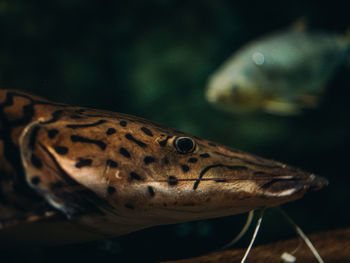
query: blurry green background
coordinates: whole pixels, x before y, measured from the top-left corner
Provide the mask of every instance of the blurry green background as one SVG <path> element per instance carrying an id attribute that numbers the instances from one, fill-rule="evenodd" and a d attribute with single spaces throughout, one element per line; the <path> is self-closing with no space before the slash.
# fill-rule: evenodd
<path id="1" fill-rule="evenodd" d="M 204 87 L 209 76 L 235 50 L 249 41 L 274 31 L 286 29 L 300 17 L 306 18 L 311 28 L 344 34 L 350 24 L 348 9 L 341 1 L 243 1 L 184 1 L 176 0 L 140 1 L 20 0 L 0 0 L 0 87 L 26 90 L 56 101 L 134 114 L 183 131 L 233 147 L 290 164 L 329 178 L 330 184 L 327 189 L 309 194 L 300 200 L 284 206 L 285 210 L 308 233 L 348 226 L 350 222 L 349 202 L 350 198 L 349 152 L 350 142 L 349 68 L 346 64 L 339 68 L 329 84 L 323 104 L 316 110 L 308 111 L 302 116 L 284 118 L 263 114 L 252 116 L 234 117 L 211 108 L 204 99 Z M 244 223 L 245 215 L 148 229 L 111 240 L 100 241 L 87 244 L 41 249 L 28 249 L 23 253 L 7 250 L 1 251 L 1 257 L 8 256 L 10 262 L 24 259 L 28 262 L 74 262 L 112 260 L 116 262 L 142 261 L 147 262 L 188 257 L 207 253 L 224 245 L 235 236 Z M 294 236 L 293 231 L 276 211 L 268 210 L 256 243 L 264 243 Z M 248 234 L 237 246 L 245 247 L 250 240 Z"/>

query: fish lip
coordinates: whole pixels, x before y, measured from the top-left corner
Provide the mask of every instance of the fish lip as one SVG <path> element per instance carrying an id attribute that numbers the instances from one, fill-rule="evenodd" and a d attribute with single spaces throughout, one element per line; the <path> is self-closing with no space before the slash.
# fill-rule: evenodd
<path id="1" fill-rule="evenodd" d="M 270 181 L 264 184 L 262 187 L 265 188 L 267 195 L 272 196 L 288 196 L 297 195 L 300 193 L 307 193 L 307 192 L 320 190 L 329 184 L 328 180 L 324 177 L 313 174 L 309 174 L 308 176 L 300 176 L 302 177 L 296 176 L 297 177 L 291 176 L 281 176 Z"/>
<path id="2" fill-rule="evenodd" d="M 327 178 L 320 176 L 318 176 L 313 174 L 311 175 L 313 178 L 308 187 L 310 191 L 316 191 L 321 189 L 329 185 L 329 182 Z"/>

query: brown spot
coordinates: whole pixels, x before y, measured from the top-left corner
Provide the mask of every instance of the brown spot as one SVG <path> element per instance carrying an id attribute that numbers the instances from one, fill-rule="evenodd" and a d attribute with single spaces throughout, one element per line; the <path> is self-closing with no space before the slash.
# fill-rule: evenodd
<path id="1" fill-rule="evenodd" d="M 219 183 L 223 182 L 227 182 L 227 180 L 225 179 L 216 179 L 215 182 Z"/>
<path id="2" fill-rule="evenodd" d="M 41 180 L 39 176 L 35 176 L 31 178 L 31 182 L 34 186 L 35 185 L 39 184 Z"/>
<path id="3" fill-rule="evenodd" d="M 113 195 L 111 194 L 115 193 L 116 190 L 115 187 L 111 186 L 108 186 L 107 190 L 108 194 Z"/>
<path id="4" fill-rule="evenodd" d="M 106 132 L 107 135 L 111 135 L 117 132 L 116 131 L 114 128 L 109 128 Z"/>
<path id="5" fill-rule="evenodd" d="M 149 136 L 153 136 L 152 132 L 147 128 L 146 127 L 142 127 L 141 129 L 145 134 Z"/>
<path id="6" fill-rule="evenodd" d="M 93 127 L 97 126 L 106 122 L 106 120 L 102 120 L 104 119 L 97 121 L 97 122 L 85 124 L 69 124 L 65 126 L 68 128 L 75 129 L 84 128 Z"/>
<path id="7" fill-rule="evenodd" d="M 155 159 L 151 156 L 147 156 L 144 158 L 144 162 L 146 165 L 151 163 L 155 162 Z"/>
<path id="8" fill-rule="evenodd" d="M 169 176 L 168 181 L 169 185 L 173 186 L 178 184 L 178 179 L 174 176 Z"/>
<path id="9" fill-rule="evenodd" d="M 120 152 L 124 157 L 129 158 L 132 156 L 130 154 L 125 148 L 121 147 L 120 150 Z"/>
<path id="10" fill-rule="evenodd" d="M 35 148 L 36 139 L 39 131 L 40 129 L 40 127 L 39 126 L 35 126 L 33 129 L 33 130 L 30 135 L 29 146 L 32 150 Z"/>
<path id="11" fill-rule="evenodd" d="M 106 162 L 106 165 L 112 168 L 114 168 L 118 167 L 118 166 L 117 162 L 114 161 L 110 159 L 109 158 Z"/>
<path id="12" fill-rule="evenodd" d="M 63 146 L 55 146 L 54 148 L 56 152 L 57 153 L 61 155 L 64 155 L 68 153 L 68 148 Z"/>
<path id="13" fill-rule="evenodd" d="M 48 132 L 48 136 L 51 140 L 52 139 L 58 134 L 58 130 L 56 129 L 50 129 Z"/>
<path id="14" fill-rule="evenodd" d="M 181 167 L 183 171 L 184 172 L 188 172 L 190 170 L 189 166 L 185 165 L 181 165 Z"/>
<path id="15" fill-rule="evenodd" d="M 40 159 L 34 154 L 32 154 L 31 157 L 31 162 L 35 167 L 39 169 L 42 168 L 42 163 Z"/>
<path id="16" fill-rule="evenodd" d="M 99 140 L 90 139 L 88 138 L 77 135 L 71 135 L 71 141 L 74 142 L 89 143 L 94 144 L 101 148 L 101 150 L 105 150 L 106 148 L 106 144 L 103 142 Z"/>
<path id="17" fill-rule="evenodd" d="M 147 189 L 148 187 L 148 191 L 151 197 L 154 197 L 155 195 L 155 194 L 154 190 L 152 186 L 148 186 Z"/>
<path id="18" fill-rule="evenodd" d="M 82 117 L 78 115 L 74 114 L 70 115 L 70 118 L 75 119 L 81 119 Z"/>
<path id="19" fill-rule="evenodd" d="M 130 175 L 130 180 L 139 180 L 137 181 L 143 180 L 140 175 L 135 172 L 131 172 Z"/>
<path id="20" fill-rule="evenodd" d="M 166 157 L 165 156 L 162 160 L 163 163 L 167 165 L 168 163 L 169 165 L 169 159 Z"/>
<path id="21" fill-rule="evenodd" d="M 132 135 L 128 133 L 125 135 L 125 138 L 137 144 L 138 146 L 142 147 L 146 147 L 147 145 L 141 141 L 137 139 Z"/>
<path id="22" fill-rule="evenodd" d="M 78 162 L 75 165 L 76 168 L 82 168 L 80 167 L 90 166 L 92 164 L 92 160 L 90 159 L 78 158 Z"/>

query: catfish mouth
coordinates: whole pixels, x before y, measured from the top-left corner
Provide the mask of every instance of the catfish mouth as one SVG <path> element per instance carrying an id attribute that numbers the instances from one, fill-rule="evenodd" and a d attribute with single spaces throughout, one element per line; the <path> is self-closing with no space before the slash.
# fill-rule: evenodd
<path id="1" fill-rule="evenodd" d="M 293 199 L 297 199 L 306 193 L 311 191 L 315 191 L 319 190 L 328 185 L 328 181 L 326 178 L 314 175 L 315 174 L 310 174 L 308 178 L 300 178 L 291 176 L 283 178 L 283 177 L 273 179 L 266 183 L 261 186 L 261 189 L 263 189 L 266 196 L 275 197 L 284 197 Z"/>

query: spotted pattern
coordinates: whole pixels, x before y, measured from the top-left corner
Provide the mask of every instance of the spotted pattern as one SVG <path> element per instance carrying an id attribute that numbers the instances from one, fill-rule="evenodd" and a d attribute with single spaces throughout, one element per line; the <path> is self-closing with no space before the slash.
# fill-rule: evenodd
<path id="1" fill-rule="evenodd" d="M 155 158 L 151 156 L 146 156 L 144 159 L 144 163 L 147 165 L 151 163 L 155 162 Z"/>
<path id="2" fill-rule="evenodd" d="M 31 183 L 34 185 L 38 185 L 40 182 L 41 181 L 39 176 L 35 176 L 31 178 Z"/>
<path id="3" fill-rule="evenodd" d="M 42 168 L 42 161 L 34 154 L 32 154 L 31 157 L 31 162 L 35 167 L 39 169 Z"/>
<path id="4" fill-rule="evenodd" d="M 174 176 L 169 176 L 168 179 L 168 184 L 172 186 L 174 186 L 178 184 L 178 179 Z"/>
<path id="5" fill-rule="evenodd" d="M 115 193 L 116 191 L 115 187 L 111 186 L 108 186 L 107 191 L 108 194 L 111 195 Z"/>
<path id="6" fill-rule="evenodd" d="M 169 159 L 167 157 L 163 157 L 162 162 L 163 164 L 168 165 L 169 163 Z"/>
<path id="7" fill-rule="evenodd" d="M 50 120 L 42 122 L 39 123 L 43 124 L 48 124 L 53 123 L 58 121 L 59 119 L 63 114 L 63 110 L 58 110 L 54 111 L 52 114 L 51 113 L 52 117 Z"/>
<path id="8" fill-rule="evenodd" d="M 74 142 L 79 142 L 83 143 L 94 144 L 98 146 L 101 150 L 105 150 L 106 148 L 106 144 L 103 142 L 99 140 L 90 139 L 82 136 L 76 135 L 72 135 L 71 137 L 71 141 Z"/>
<path id="9" fill-rule="evenodd" d="M 137 144 L 138 146 L 142 147 L 146 147 L 147 145 L 141 141 L 135 138 L 134 137 L 134 136 L 128 133 L 125 135 L 125 138 Z"/>
<path id="10" fill-rule="evenodd" d="M 39 126 L 35 126 L 33 129 L 33 131 L 31 133 L 29 143 L 29 148 L 33 150 L 34 150 L 35 145 L 37 136 L 40 128 Z"/>
<path id="11" fill-rule="evenodd" d="M 48 132 L 48 136 L 50 139 L 54 139 L 59 132 L 57 129 L 50 129 Z"/>
<path id="12" fill-rule="evenodd" d="M 186 171 L 187 173 L 190 169 L 188 165 L 181 165 L 182 171 L 186 173 Z"/>
<path id="13" fill-rule="evenodd" d="M 154 198 L 155 194 L 154 190 L 152 186 L 148 186 L 147 188 L 149 193 L 152 198 L 153 196 Z"/>
<path id="14" fill-rule="evenodd" d="M 89 166 L 92 164 L 92 159 L 79 158 L 76 164 L 75 165 L 76 168 L 80 168 L 84 167 Z"/>
<path id="15" fill-rule="evenodd" d="M 127 158 L 131 158 L 131 156 L 129 152 L 123 147 L 121 147 L 120 150 L 119 150 L 122 155 Z"/>
<path id="16" fill-rule="evenodd" d="M 108 130 L 106 132 L 107 135 L 111 135 L 116 133 L 116 130 L 113 128 L 108 128 Z"/>
<path id="17" fill-rule="evenodd" d="M 153 134 L 149 129 L 145 127 L 141 127 L 141 131 L 145 134 L 151 137 L 153 136 Z"/>
<path id="18" fill-rule="evenodd" d="M 106 165 L 112 168 L 114 168 L 118 167 L 118 163 L 110 159 L 109 158 L 106 162 Z"/>
<path id="19" fill-rule="evenodd" d="M 76 119 L 80 119 L 83 117 L 75 114 L 73 114 L 69 116 L 71 117 L 69 118 Z"/>
<path id="20" fill-rule="evenodd" d="M 131 172 L 130 175 L 130 179 L 131 181 L 134 180 L 140 181 L 143 180 L 141 176 L 137 173 L 135 172 Z"/>
<path id="21" fill-rule="evenodd" d="M 191 157 L 193 158 L 189 158 L 188 161 L 190 163 L 195 163 L 199 160 L 197 158 Z"/>
<path id="22" fill-rule="evenodd" d="M 61 155 L 64 155 L 68 153 L 68 148 L 63 146 L 55 146 L 54 148 L 56 152 L 57 153 Z"/>
<path id="23" fill-rule="evenodd" d="M 69 124 L 65 126 L 68 128 L 75 129 L 84 128 L 93 127 L 97 126 L 106 122 L 106 120 L 100 120 L 98 121 L 93 123 L 83 124 Z"/>

